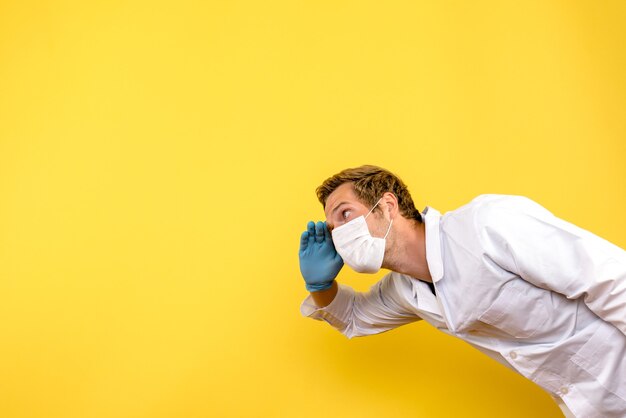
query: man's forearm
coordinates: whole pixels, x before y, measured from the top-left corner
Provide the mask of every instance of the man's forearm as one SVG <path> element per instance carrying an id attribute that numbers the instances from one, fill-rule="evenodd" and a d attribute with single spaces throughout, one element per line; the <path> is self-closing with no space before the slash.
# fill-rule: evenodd
<path id="1" fill-rule="evenodd" d="M 330 288 L 322 291 L 311 292 L 311 295 L 316 305 L 321 308 L 326 306 L 330 304 L 334 299 L 337 294 L 338 290 L 338 285 L 334 279 Z"/>

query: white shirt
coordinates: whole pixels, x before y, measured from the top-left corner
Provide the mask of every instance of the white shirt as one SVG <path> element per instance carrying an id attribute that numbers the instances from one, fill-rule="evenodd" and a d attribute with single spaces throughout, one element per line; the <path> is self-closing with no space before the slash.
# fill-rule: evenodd
<path id="1" fill-rule="evenodd" d="M 467 204 L 443 215 L 429 206 L 424 210 L 426 258 L 436 291 L 435 296 L 426 283 L 395 272 L 390 272 L 366 292 L 356 292 L 350 287 L 339 283 L 338 295 L 327 307 L 317 308 L 310 295 L 301 304 L 301 313 L 305 316 L 325 321 L 349 338 L 377 334 L 414 321 L 424 320 L 445 333 L 458 337 L 531 380 L 547 391 L 557 400 L 564 403 L 576 417 L 599 418 L 626 417 L 626 251 L 599 237 L 559 218 L 527 197 L 489 194 L 479 196 Z"/>

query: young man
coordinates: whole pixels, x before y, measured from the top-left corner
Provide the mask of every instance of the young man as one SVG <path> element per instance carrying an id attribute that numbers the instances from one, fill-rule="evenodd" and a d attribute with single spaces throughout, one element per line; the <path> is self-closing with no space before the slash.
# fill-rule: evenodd
<path id="1" fill-rule="evenodd" d="M 458 337 L 536 383 L 552 395 L 566 416 L 586 418 L 626 417 L 626 251 L 597 236 L 555 216 L 538 204 L 522 196 L 486 194 L 443 216 L 433 208 L 427 206 L 421 214 L 416 208 L 406 186 L 397 176 L 379 167 L 364 166 L 345 170 L 326 180 L 316 191 L 325 211 L 326 222 L 310 223 L 301 238 L 299 254 L 301 271 L 310 294 L 302 303 L 301 311 L 304 316 L 326 321 L 348 338 L 377 334 L 414 321 L 424 320 L 444 332 Z M 360 293 L 334 280 L 345 263 L 357 272 L 375 273 L 382 268 L 392 270 L 367 292 Z"/>

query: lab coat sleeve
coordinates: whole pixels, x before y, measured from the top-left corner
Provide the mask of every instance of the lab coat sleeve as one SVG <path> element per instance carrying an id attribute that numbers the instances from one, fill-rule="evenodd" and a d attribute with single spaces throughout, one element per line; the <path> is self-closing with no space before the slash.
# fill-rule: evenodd
<path id="1" fill-rule="evenodd" d="M 402 296 L 399 287 L 400 283 L 394 281 L 394 275 L 390 273 L 376 283 L 366 292 L 357 292 L 349 286 L 338 283 L 338 293 L 331 303 L 325 307 L 318 308 L 310 295 L 302 302 L 300 310 L 303 316 L 325 321 L 348 338 L 371 335 L 391 330 L 402 325 L 420 320 L 408 303 Z M 404 280 L 400 277 L 395 276 L 395 280 Z"/>
<path id="2" fill-rule="evenodd" d="M 485 255 L 501 267 L 516 274 L 536 286 L 562 294 L 570 299 L 582 298 L 587 307 L 605 321 L 612 324 L 626 335 L 626 251 L 604 239 L 557 217 L 535 202 L 522 196 L 515 196 L 491 201 L 478 210 L 474 219 L 485 250 Z"/>

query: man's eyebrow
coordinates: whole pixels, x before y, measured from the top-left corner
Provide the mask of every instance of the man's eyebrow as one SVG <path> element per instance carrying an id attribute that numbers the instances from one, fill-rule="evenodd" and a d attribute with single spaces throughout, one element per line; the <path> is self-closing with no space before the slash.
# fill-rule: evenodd
<path id="1" fill-rule="evenodd" d="M 344 204 L 347 204 L 351 202 L 343 201 L 339 203 L 331 212 L 331 216 L 335 214 L 334 213 Z"/>

